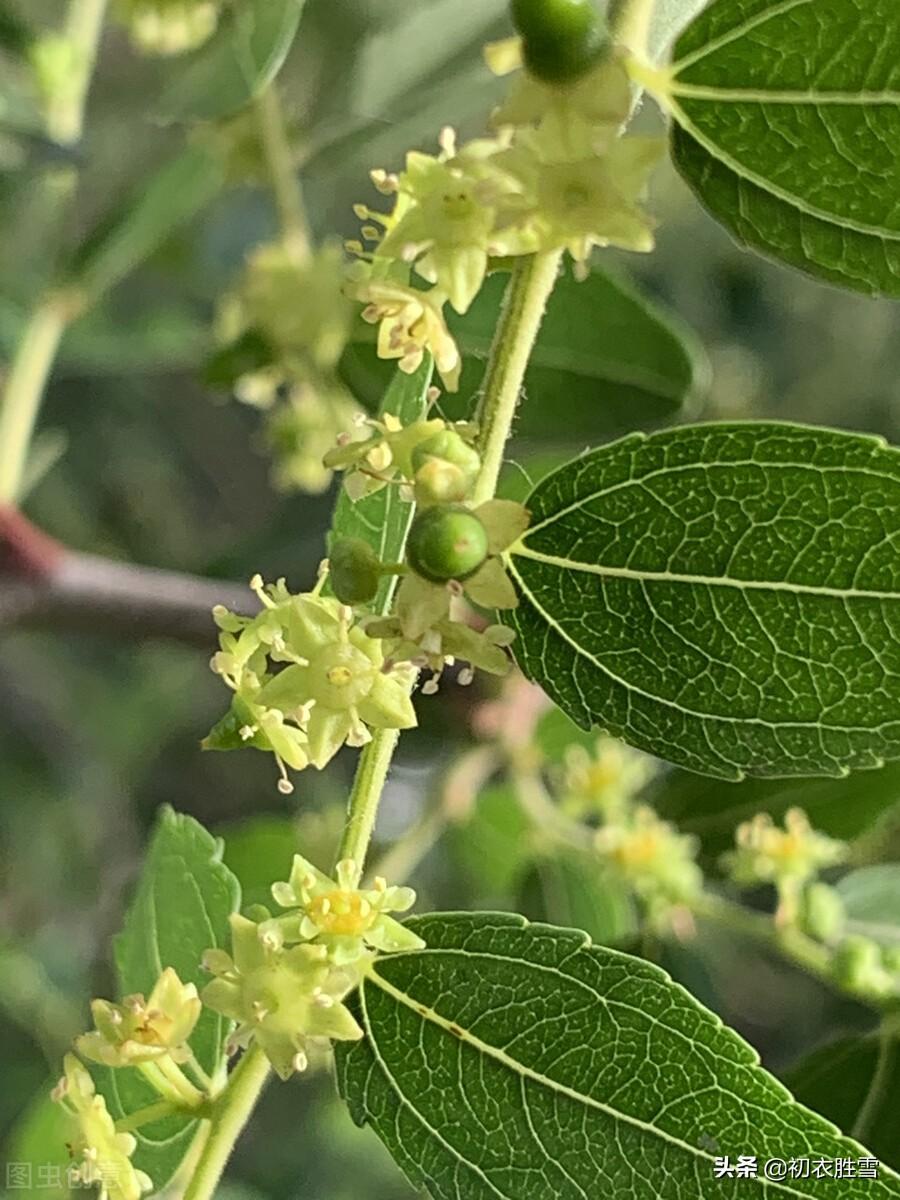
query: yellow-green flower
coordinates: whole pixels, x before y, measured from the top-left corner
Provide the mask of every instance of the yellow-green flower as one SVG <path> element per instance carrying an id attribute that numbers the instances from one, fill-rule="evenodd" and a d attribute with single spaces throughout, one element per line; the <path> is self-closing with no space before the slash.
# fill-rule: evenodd
<path id="1" fill-rule="evenodd" d="M 173 968 L 165 968 L 148 999 L 139 994 L 126 997 L 119 1005 L 100 999 L 92 1001 L 91 1008 L 96 1030 L 77 1038 L 75 1048 L 86 1058 L 113 1068 L 149 1062 L 168 1056 L 177 1063 L 186 1062 L 191 1056 L 188 1040 L 200 1015 L 201 1003 L 194 983 L 183 984 Z"/>
<path id="2" fill-rule="evenodd" d="M 184 53 L 195 49 L 207 41 L 216 30 L 219 18 L 220 6 L 217 0 L 119 0 L 117 7 L 120 19 L 127 27 L 135 47 L 145 54 L 166 56 Z"/>
<path id="3" fill-rule="evenodd" d="M 64 1061 L 64 1075 L 54 1090 L 53 1097 L 77 1123 L 77 1131 L 69 1148 L 77 1164 L 74 1173 L 78 1183 L 87 1186 L 100 1184 L 99 1200 L 136 1200 L 153 1190 L 153 1183 L 145 1173 L 135 1169 L 130 1160 L 136 1146 L 136 1139 L 129 1133 L 117 1132 L 103 1097 L 96 1094 L 92 1077 L 73 1054 L 66 1054 Z"/>
<path id="4" fill-rule="evenodd" d="M 311 253 L 283 240 L 257 246 L 248 257 L 242 277 L 236 290 L 237 310 L 231 317 L 232 324 L 238 319 L 243 328 L 254 328 L 263 334 L 277 351 L 286 356 L 300 355 L 303 365 L 322 371 L 330 370 L 337 364 L 348 339 L 352 310 L 343 291 L 344 254 L 341 245 L 335 241 L 328 241 Z M 229 331 L 235 336 L 242 330 L 233 328 Z"/>
<path id="5" fill-rule="evenodd" d="M 363 1033 L 342 1001 L 357 981 L 355 973 L 332 966 L 325 946 L 306 943 L 286 948 L 261 935 L 260 926 L 238 913 L 230 917 L 232 932 L 232 955 L 220 950 L 207 951 L 203 964 L 216 976 L 202 991 L 203 1004 L 238 1023 L 233 1039 L 234 1044 L 247 1046 L 252 1039 L 258 1044 L 282 1079 L 306 1068 L 310 1041 L 357 1040 Z"/>
<path id="6" fill-rule="evenodd" d="M 702 888 L 702 874 L 695 860 L 698 846 L 696 838 L 678 833 L 673 825 L 660 819 L 651 807 L 643 805 L 637 807 L 626 820 L 605 825 L 595 834 L 595 847 L 603 859 L 613 867 L 623 880 L 652 907 L 662 908 L 670 904 L 689 902 Z"/>
<path id="7" fill-rule="evenodd" d="M 413 373 L 420 365 L 427 350 L 433 355 L 436 367 L 447 390 L 453 392 L 457 391 L 461 367 L 460 353 L 443 317 L 443 306 L 447 297 L 441 289 L 418 290 L 360 263 L 356 276 L 351 278 L 346 289 L 349 296 L 365 305 L 362 316 L 368 323 L 379 324 L 377 351 L 379 358 L 398 361 L 399 368 L 406 373 Z"/>
<path id="8" fill-rule="evenodd" d="M 837 864 L 846 858 L 848 848 L 845 843 L 831 838 L 813 829 L 805 813 L 800 808 L 791 808 L 785 813 L 783 829 L 777 827 L 768 813 L 758 813 L 750 820 L 739 825 L 735 834 L 736 849 L 724 856 L 723 862 L 732 879 L 739 884 L 776 883 L 804 884 L 824 868 Z"/>
<path id="9" fill-rule="evenodd" d="M 525 202 L 509 207 L 505 218 L 512 227 L 529 232 L 539 249 L 567 248 L 577 262 L 584 263 L 593 246 L 614 246 L 644 253 L 654 248 L 653 222 L 641 207 L 651 173 L 665 150 L 662 138 L 635 136 L 614 140 L 600 150 L 590 147 L 590 129 L 583 127 L 577 157 L 566 157 L 555 140 L 533 131 L 521 132 L 514 147 L 502 156 L 508 169 L 521 180 Z"/>
<path id="10" fill-rule="evenodd" d="M 565 753 L 565 772 L 561 801 L 561 805 L 567 814 L 579 820 L 603 815 L 609 822 L 620 819 L 627 810 L 631 802 L 655 773 L 653 763 L 648 756 L 632 749 L 615 738 L 598 735 L 591 751 L 580 745 L 571 745 Z"/>
<path id="11" fill-rule="evenodd" d="M 505 195 L 518 190 L 515 179 L 498 168 L 495 154 L 505 146 L 500 141 L 488 139 L 475 140 L 457 151 L 454 132 L 448 129 L 442 133 L 441 152 L 437 157 L 415 152 L 407 154 L 406 169 L 398 176 L 399 217 L 392 220 L 376 251 L 377 257 L 413 263 L 420 276 L 437 285 L 456 311 L 464 314 L 482 286 L 490 254 L 510 252 L 494 245 L 497 202 Z"/>
<path id="12" fill-rule="evenodd" d="M 570 127 L 588 124 L 598 133 L 613 136 L 628 118 L 632 104 L 632 92 L 629 77 L 621 58 L 613 55 L 602 61 L 591 71 L 572 82 L 554 84 L 543 82 L 523 72 L 515 77 L 508 95 L 492 115 L 493 128 L 539 126 L 564 149 L 568 145 Z M 486 47 L 486 57 L 493 73 L 504 75 L 522 66 L 521 41 L 517 38 Z"/>
<path id="13" fill-rule="evenodd" d="M 386 953 L 423 948 L 425 942 L 387 914 L 393 912 L 405 912 L 415 903 L 415 892 L 409 887 L 388 886 L 383 877 L 376 878 L 371 888 L 361 889 L 354 886 L 355 864 L 350 860 L 343 860 L 336 866 L 336 881 L 331 879 L 300 855 L 295 855 L 289 881 L 273 884 L 272 896 L 281 908 L 298 911 L 262 924 L 263 937 L 270 932 L 286 940 L 307 940 L 326 947 L 331 961 L 339 965 L 355 962 L 370 950 Z"/>
<path id="14" fill-rule="evenodd" d="M 272 479 L 276 487 L 283 491 L 299 490 L 311 494 L 323 493 L 331 483 L 333 471 L 324 464 L 325 457 L 343 431 L 356 420 L 360 410 L 343 387 L 302 382 L 289 387 L 286 397 L 271 409 L 266 419 L 265 439 L 273 455 Z"/>
<path id="15" fill-rule="evenodd" d="M 252 583 L 264 607 L 258 617 L 244 618 L 220 609 L 213 613 L 222 630 L 219 651 L 211 664 L 235 693 L 231 709 L 204 740 L 204 748 L 226 750 L 247 745 L 275 752 L 277 759 L 298 770 L 310 764 L 323 768 L 344 743 L 359 747 L 371 739 L 370 728 L 410 728 L 417 723 L 409 694 L 413 674 L 407 669 L 387 670 L 381 644 L 353 622 L 353 610 L 335 600 L 313 593 L 291 595 L 282 581 L 267 589 L 258 577 Z M 291 785 L 283 779 L 282 791 L 291 791 Z M 274 663 L 287 665 L 273 672 Z"/>
<path id="16" fill-rule="evenodd" d="M 325 465 L 331 469 L 346 471 L 345 488 L 353 500 L 373 493 L 391 482 L 412 484 L 414 474 L 413 455 L 419 445 L 446 429 L 446 423 L 438 418 L 416 420 L 405 426 L 392 414 L 386 414 L 381 419 L 371 418 L 356 423 L 358 428 L 369 431 L 362 438 L 353 440 L 349 435 L 339 439 L 338 444 L 328 451 L 324 458 Z"/>

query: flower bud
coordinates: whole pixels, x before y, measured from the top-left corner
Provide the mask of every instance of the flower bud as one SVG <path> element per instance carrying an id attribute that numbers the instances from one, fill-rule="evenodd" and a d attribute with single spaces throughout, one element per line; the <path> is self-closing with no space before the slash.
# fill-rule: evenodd
<path id="1" fill-rule="evenodd" d="M 801 897 L 798 915 L 798 924 L 803 931 L 820 941 L 833 942 L 841 932 L 844 924 L 845 914 L 843 903 L 839 893 L 832 886 L 816 881 L 806 889 Z"/>
<path id="2" fill-rule="evenodd" d="M 467 497 L 477 477 L 481 464 L 479 454 L 456 431 L 447 429 L 425 440 L 417 445 L 412 454 L 412 464 L 415 474 L 415 499 L 422 505 L 460 501 Z"/>
<path id="3" fill-rule="evenodd" d="M 366 603 L 375 596 L 381 575 L 381 563 L 371 547 L 360 538 L 340 538 L 332 545 L 329 556 L 329 577 L 332 589 L 337 599 L 346 604 L 353 605 Z"/>

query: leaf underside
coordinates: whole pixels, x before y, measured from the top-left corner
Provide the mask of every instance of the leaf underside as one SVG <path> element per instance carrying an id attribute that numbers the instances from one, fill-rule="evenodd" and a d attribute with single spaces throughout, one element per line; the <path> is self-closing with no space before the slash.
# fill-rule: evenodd
<path id="1" fill-rule="evenodd" d="M 575 460 L 545 479 L 527 499 L 533 522 L 508 559 L 522 602 L 511 618 L 519 634 L 513 649 L 522 668 L 583 728 L 596 724 L 650 752 L 694 771 L 720 777 L 837 775 L 900 758 L 900 453 L 874 438 L 800 426 L 747 422 L 682 427 L 645 438 L 636 434 Z"/>
<path id="2" fill-rule="evenodd" d="M 900 297 L 900 10 L 894 0 L 715 0 L 684 32 L 675 46 L 673 75 L 665 98 L 674 118 L 672 151 L 678 168 L 709 210 L 744 244 L 832 283 L 875 295 Z"/>
<path id="3" fill-rule="evenodd" d="M 358 1010 L 366 1035 L 363 1041 L 338 1048 L 339 1085 L 357 1123 L 370 1122 L 412 1182 L 438 1200 L 583 1200 L 603 1196 L 652 1200 L 720 1200 L 757 1195 L 879 1200 L 900 1195 L 900 1179 L 882 1168 L 880 1179 L 727 1180 L 714 1178 L 715 1156 L 858 1158 L 864 1152 L 826 1121 L 796 1103 L 782 1085 L 759 1066 L 755 1051 L 655 966 L 624 954 L 592 946 L 581 932 L 528 923 L 513 914 L 432 914 L 409 923 L 428 942 L 426 951 L 381 958 L 359 991 Z"/>

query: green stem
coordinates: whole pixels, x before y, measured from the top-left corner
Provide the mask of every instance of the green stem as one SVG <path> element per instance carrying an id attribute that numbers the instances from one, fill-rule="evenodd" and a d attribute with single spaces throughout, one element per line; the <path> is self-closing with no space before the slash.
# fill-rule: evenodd
<path id="1" fill-rule="evenodd" d="M 235 1144 L 252 1113 L 270 1073 L 268 1060 L 258 1046 L 252 1045 L 230 1077 L 228 1085 L 215 1103 L 207 1138 L 192 1178 L 184 1193 L 184 1200 L 212 1200 Z"/>
<path id="2" fill-rule="evenodd" d="M 794 927 L 779 928 L 770 916 L 752 911 L 707 892 L 691 902 L 690 907 L 696 916 L 709 920 L 727 929 L 765 943 L 794 963 L 832 987 L 843 990 L 857 999 L 876 1008 L 895 1008 L 897 1003 L 896 997 L 883 995 L 862 989 L 849 989 L 836 979 L 832 969 L 832 955 L 828 948 Z"/>
<path id="3" fill-rule="evenodd" d="M 11 364 L 0 409 L 0 503 L 14 503 L 19 499 L 27 463 L 28 453 L 42 398 L 68 319 L 68 309 L 58 295 L 50 295 L 38 303 L 27 323 Z"/>
<path id="4" fill-rule="evenodd" d="M 483 395 L 479 406 L 481 469 L 473 489 L 472 502 L 478 504 L 494 496 L 524 375 L 549 295 L 557 278 L 561 250 L 517 259 L 507 288 L 502 311 L 488 361 Z M 362 753 L 348 804 L 347 820 L 338 855 L 339 859 L 351 859 L 355 865 L 355 884 L 361 878 L 382 792 L 399 735 L 396 730 L 379 730 Z"/>
<path id="5" fill-rule="evenodd" d="M 612 22 L 613 33 L 616 41 L 641 58 L 646 56 L 650 25 L 657 0 L 621 0 Z"/>
<path id="6" fill-rule="evenodd" d="M 147 1124 L 160 1120 L 177 1112 L 182 1112 L 186 1110 L 164 1100 L 140 1109 L 126 1117 L 117 1120 L 115 1124 L 117 1133 L 131 1132 Z"/>
<path id="7" fill-rule="evenodd" d="M 399 736 L 399 730 L 375 730 L 371 741 L 362 752 L 348 803 L 347 819 L 342 838 L 338 855 L 339 860 L 352 860 L 354 864 L 353 886 L 357 886 L 362 876 L 365 859 L 377 815 L 378 806 Z"/>
<path id="8" fill-rule="evenodd" d="M 867 1143 L 881 1107 L 885 1100 L 887 1091 L 893 1072 L 894 1062 L 897 1052 L 900 1027 L 896 1013 L 883 1018 L 879 1033 L 879 1046 L 875 1069 L 865 1098 L 850 1132 L 852 1137 L 863 1144 Z"/>
<path id="9" fill-rule="evenodd" d="M 255 102 L 261 141 L 265 154 L 283 238 L 302 257 L 308 253 L 310 244 L 308 225 L 303 200 L 279 95 L 274 81 L 266 87 Z"/>
<path id="10" fill-rule="evenodd" d="M 484 381 L 484 387 L 477 415 L 479 426 L 479 449 L 483 465 L 472 493 L 472 502 L 477 505 L 494 496 L 527 365 L 543 316 L 546 304 L 558 274 L 561 251 L 553 251 L 517 259 L 513 268 L 494 337 Z"/>
<path id="11" fill-rule="evenodd" d="M 19 500 L 25 476 L 28 453 L 43 395 L 65 327 L 74 315 L 70 300 L 55 292 L 40 299 L 27 322 L 11 364 L 0 404 L 0 502 L 12 503 Z M 75 146 L 82 136 L 86 103 L 102 33 L 107 0 L 70 0 L 63 34 L 71 47 L 75 66 L 68 78 L 60 81 L 57 96 L 47 99 L 46 124 L 49 136 L 63 146 Z M 67 166 L 56 171 L 47 171 L 43 187 L 54 197 L 53 224 L 60 222 L 76 185 L 77 171 Z"/>

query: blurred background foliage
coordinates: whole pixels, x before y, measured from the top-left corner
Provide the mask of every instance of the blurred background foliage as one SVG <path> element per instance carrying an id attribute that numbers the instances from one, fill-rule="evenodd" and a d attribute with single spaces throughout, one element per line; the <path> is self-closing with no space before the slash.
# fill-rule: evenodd
<path id="1" fill-rule="evenodd" d="M 266 755 L 201 755 L 197 743 L 224 706 L 221 685 L 208 670 L 209 646 L 112 638 L 99 621 L 91 632 L 3 629 L 0 644 L 3 719 L 0 726 L 0 1040 L 4 1086 L 0 1091 L 1 1161 L 60 1162 L 57 1120 L 44 1099 L 68 1039 L 84 1024 L 88 997 L 111 992 L 109 938 L 117 930 L 157 807 L 168 802 L 226 838 L 226 855 L 252 904 L 286 871 L 295 848 L 325 867 L 333 854 L 354 757 L 346 751 L 326 773 L 304 772 L 291 798 L 277 793 Z M 118 27 L 105 35 L 82 144 L 73 151 L 82 177 L 76 207 L 62 235 L 68 248 L 189 143 L 209 149 L 225 167 L 229 182 L 69 331 L 42 412 L 40 445 L 53 463 L 27 497 L 27 513 L 40 527 L 76 549 L 217 579 L 285 576 L 295 590 L 312 584 L 335 496 L 280 495 L 272 489 L 256 412 L 208 391 L 201 381 L 216 301 L 232 283 L 248 249 L 276 231 L 271 197 L 259 184 L 258 149 L 238 125 L 185 124 L 184 61 L 141 58 Z M 656 959 L 757 1046 L 771 1069 L 787 1073 L 813 1048 L 838 1038 L 850 1040 L 858 1079 L 872 1072 L 867 1013 L 740 936 L 709 927 L 681 940 L 639 936 L 627 901 L 607 885 L 590 862 L 549 853 L 512 782 L 484 768 L 498 711 L 493 683 L 481 676 L 469 690 L 450 685 L 418 702 L 421 728 L 404 738 L 379 819 L 379 844 L 419 892 L 421 908 L 499 906 L 578 927 Z M 669 167 L 660 169 L 652 204 L 660 219 L 658 254 L 622 265 L 696 332 L 711 362 L 711 384 L 691 397 L 676 419 L 774 417 L 872 431 L 896 442 L 900 433 L 900 341 L 895 308 L 825 288 L 744 254 L 705 216 Z M 480 60 L 482 43 L 507 31 L 500 0 L 309 0 L 280 79 L 314 235 L 355 234 L 352 203 L 372 200 L 367 174 L 373 165 L 396 169 L 409 147 L 433 150 L 439 127 L 450 122 L 467 135 L 481 130 L 497 87 Z M 412 1195 L 370 1133 L 354 1130 L 324 1074 L 272 1086 L 233 1163 L 222 1200 L 397 1200 Z M 39 180 L 61 153 L 42 139 L 29 72 L 19 53 L 22 26 L 42 29 L 60 21 L 60 0 L 3 0 L 0 4 L 0 355 L 7 356 L 58 247 L 48 244 Z M 900 772 L 863 774 L 845 783 L 724 785 L 674 771 L 655 777 L 649 794 L 662 812 L 700 836 L 710 869 L 737 825 L 761 805 L 780 815 L 789 804 L 805 805 L 816 825 L 853 841 L 857 864 L 899 857 Z M 649 428 L 661 413 L 601 401 L 583 389 L 559 399 L 566 411 L 528 411 L 512 449 L 511 491 L 558 459 L 634 426 Z M 354 368 L 360 393 L 377 394 L 381 376 L 367 347 Z M 840 1084 L 811 1063 L 802 1079 L 808 1103 Z M 552 767 L 572 733 L 551 723 L 542 727 L 543 752 Z M 506 691 L 507 713 L 534 702 Z"/>

